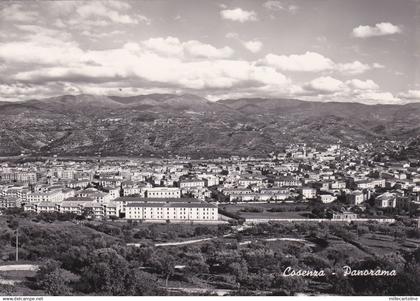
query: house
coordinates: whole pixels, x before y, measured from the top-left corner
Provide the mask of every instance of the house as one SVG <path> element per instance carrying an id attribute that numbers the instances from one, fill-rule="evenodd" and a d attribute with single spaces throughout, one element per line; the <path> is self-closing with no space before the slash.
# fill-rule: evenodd
<path id="1" fill-rule="evenodd" d="M 365 200 L 363 192 L 359 191 L 354 191 L 352 192 L 346 196 L 349 203 L 349 204 L 354 205 L 358 205 L 360 204 Z"/>
<path id="2" fill-rule="evenodd" d="M 120 196 L 120 188 L 118 187 L 103 187 L 103 191 L 107 192 L 109 195 L 111 200 L 115 199 Z"/>
<path id="3" fill-rule="evenodd" d="M 396 201 L 397 197 L 395 193 L 391 193 L 387 192 L 385 193 L 380 195 L 375 198 L 375 206 L 378 208 L 395 208 L 396 206 Z"/>
<path id="4" fill-rule="evenodd" d="M 302 195 L 305 199 L 315 199 L 317 196 L 317 190 L 313 188 L 309 187 L 304 187 L 301 189 Z"/>
<path id="5" fill-rule="evenodd" d="M 339 190 L 347 188 L 346 187 L 346 182 L 342 181 L 336 181 L 331 183 L 331 189 L 335 190 Z"/>
<path id="6" fill-rule="evenodd" d="M 324 203 L 330 203 L 336 200 L 336 197 L 334 195 L 325 193 L 323 193 L 318 196 L 321 202 Z"/>

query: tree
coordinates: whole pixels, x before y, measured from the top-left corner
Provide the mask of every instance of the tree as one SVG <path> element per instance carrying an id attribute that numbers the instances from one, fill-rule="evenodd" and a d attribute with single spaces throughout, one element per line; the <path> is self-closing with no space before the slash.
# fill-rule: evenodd
<path id="1" fill-rule="evenodd" d="M 168 285 L 168 282 L 170 277 L 174 275 L 175 271 L 175 258 L 172 256 L 170 255 L 163 258 L 162 259 L 161 265 L 162 267 L 162 271 L 164 272 L 165 278 L 165 286 L 167 289 Z"/>
<path id="2" fill-rule="evenodd" d="M 78 280 L 78 276 L 66 270 L 61 268 L 61 263 L 57 261 L 53 260 L 48 260 L 42 265 L 41 265 L 35 277 L 38 286 L 42 289 L 49 295 L 70 295 L 72 291 L 71 284 Z"/>
<path id="3" fill-rule="evenodd" d="M 67 295 L 71 295 L 72 291 L 70 284 L 78 280 L 79 277 L 69 271 L 59 268 L 45 275 L 43 280 L 40 284 L 41 288 L 49 295 L 60 296 Z"/>
<path id="4" fill-rule="evenodd" d="M 239 281 L 246 278 L 248 274 L 248 269 L 247 264 L 245 260 L 243 260 L 239 262 L 232 262 L 228 267 L 230 271 L 230 273 L 236 276 L 238 280 Z"/>
<path id="5" fill-rule="evenodd" d="M 151 274 L 141 271 L 137 269 L 132 269 L 127 279 L 126 288 L 127 286 L 126 295 L 137 296 L 142 296 L 163 295 L 157 284 L 157 278 Z"/>
<path id="6" fill-rule="evenodd" d="M 13 285 L 1 284 L 0 285 L 0 296 L 8 296 L 12 295 L 16 291 L 14 286 Z"/>
<path id="7" fill-rule="evenodd" d="M 126 260 L 114 250 L 109 248 L 102 248 L 94 251 L 89 257 L 87 261 L 87 266 L 82 271 L 81 281 L 85 291 L 88 292 L 94 292 L 109 295 L 125 295 L 125 284 L 129 271 L 128 264 Z"/>

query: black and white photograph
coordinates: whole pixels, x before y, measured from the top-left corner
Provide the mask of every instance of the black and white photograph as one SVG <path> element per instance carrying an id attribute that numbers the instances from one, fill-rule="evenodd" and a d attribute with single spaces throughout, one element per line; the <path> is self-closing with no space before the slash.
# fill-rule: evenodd
<path id="1" fill-rule="evenodd" d="M 304 299 L 379 297 L 388 301 L 418 301 L 420 294 L 420 0 L 1 0 L 0 5 L 0 301 L 38 301 L 71 298 L 119 300 L 132 296 L 215 298 L 245 297 L 249 299 L 266 297 Z"/>

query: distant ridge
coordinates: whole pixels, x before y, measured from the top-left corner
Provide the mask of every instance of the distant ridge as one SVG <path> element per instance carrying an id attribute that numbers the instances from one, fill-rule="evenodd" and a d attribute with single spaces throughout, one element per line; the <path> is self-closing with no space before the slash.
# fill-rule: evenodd
<path id="1" fill-rule="evenodd" d="M 177 154 L 199 156 L 212 156 L 236 154 L 263 154 L 279 151 L 288 143 L 335 143 L 339 142 L 351 144 L 368 142 L 394 140 L 403 142 L 420 136 L 420 104 L 394 105 L 369 105 L 347 102 L 314 102 L 289 99 L 251 98 L 229 99 L 212 102 L 193 94 L 153 94 L 123 97 L 81 94 L 83 95 L 66 95 L 38 100 L 34 99 L 22 102 L 0 102 L 0 156 L 22 154 L 35 154 L 90 155 L 165 156 Z"/>

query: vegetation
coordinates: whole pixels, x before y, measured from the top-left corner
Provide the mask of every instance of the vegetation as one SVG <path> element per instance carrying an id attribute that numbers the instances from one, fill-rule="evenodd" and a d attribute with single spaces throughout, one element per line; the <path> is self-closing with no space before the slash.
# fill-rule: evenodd
<path id="1" fill-rule="evenodd" d="M 244 228 L 240 233 L 229 225 L 215 226 L 126 223 L 116 221 L 100 222 L 56 219 L 52 221 L 33 217 L 24 217 L 18 212 L 0 216 L 0 254 L 4 265 L 14 259 L 15 230 L 19 228 L 20 238 L 19 251 L 21 260 L 40 264 L 40 268 L 34 277 L 27 277 L 25 281 L 17 286 L 0 285 L 0 293 L 8 294 L 86 295 L 156 295 L 177 294 L 176 288 L 186 288 L 181 294 L 189 294 L 188 287 L 198 287 L 211 294 L 214 289 L 228 289 L 232 295 L 293 295 L 298 293 L 317 294 L 364 295 L 419 295 L 420 265 L 419 231 L 411 220 L 405 219 L 392 224 L 362 223 L 343 224 L 327 223 L 312 224 L 304 223 L 266 223 Z M 396 270 L 396 277 L 344 277 L 342 271 L 344 264 L 356 269 L 373 269 Z M 284 277 L 283 272 L 288 267 L 298 270 L 325 270 L 326 277 Z M 159 247 L 154 244 L 164 241 L 177 241 L 200 238 L 213 238 L 194 244 Z M 134 242 L 139 242 L 140 246 L 126 246 Z M 289 238 L 292 240 L 276 240 L 276 238 Z"/>

